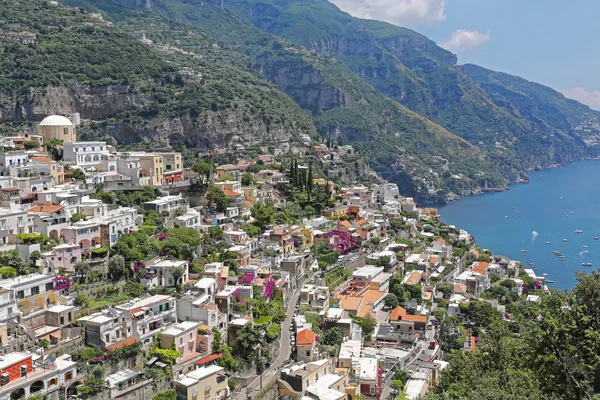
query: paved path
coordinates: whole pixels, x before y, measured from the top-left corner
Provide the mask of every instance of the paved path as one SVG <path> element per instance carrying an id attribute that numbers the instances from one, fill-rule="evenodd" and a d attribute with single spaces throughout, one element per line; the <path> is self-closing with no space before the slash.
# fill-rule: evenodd
<path id="1" fill-rule="evenodd" d="M 290 340 L 290 332 L 289 328 L 291 324 L 294 315 L 296 303 L 300 294 L 300 290 L 298 290 L 291 298 L 286 311 L 286 317 L 281 326 L 280 345 L 280 349 L 278 358 L 272 362 L 268 368 L 263 373 L 263 387 L 265 387 L 275 379 L 279 378 L 280 368 L 284 361 L 290 358 L 291 345 Z M 253 397 L 260 391 L 260 376 L 255 379 L 245 388 L 242 391 L 234 400 L 244 400 L 248 398 L 248 396 Z"/>

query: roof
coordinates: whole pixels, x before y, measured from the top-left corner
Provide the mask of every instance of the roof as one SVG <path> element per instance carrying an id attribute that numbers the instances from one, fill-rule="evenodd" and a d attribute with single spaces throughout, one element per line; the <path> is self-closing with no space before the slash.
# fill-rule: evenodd
<path id="1" fill-rule="evenodd" d="M 402 319 L 400 318 L 406 315 L 406 310 L 400 306 L 397 306 L 396 308 L 392 310 L 390 317 L 390 320 L 396 321 Z"/>
<path id="2" fill-rule="evenodd" d="M 22 189 L 16 188 L 3 188 L 2 191 L 7 192 L 12 192 L 19 191 Z"/>
<path id="3" fill-rule="evenodd" d="M 421 273 L 418 271 L 413 271 L 408 278 L 405 283 L 406 284 L 411 285 L 415 285 L 420 282 L 421 277 Z"/>
<path id="4" fill-rule="evenodd" d="M 234 196 L 236 197 L 242 195 L 239 193 L 228 189 L 224 189 L 223 192 L 225 195 L 226 196 Z"/>
<path id="5" fill-rule="evenodd" d="M 485 262 L 478 262 L 471 271 L 471 272 L 483 274 L 485 273 L 489 263 Z"/>
<path id="6" fill-rule="evenodd" d="M 368 290 L 364 293 L 363 297 L 367 303 L 371 303 L 372 304 L 376 302 L 387 294 L 388 293 L 377 290 Z"/>
<path id="7" fill-rule="evenodd" d="M 467 292 L 467 288 L 465 284 L 461 284 L 455 283 L 454 286 L 454 293 L 459 294 L 463 294 Z"/>
<path id="8" fill-rule="evenodd" d="M 352 226 L 352 224 L 350 222 L 346 221 L 342 221 L 339 223 L 345 227 L 349 227 L 348 228 Z"/>
<path id="9" fill-rule="evenodd" d="M 202 365 L 208 363 L 217 359 L 221 357 L 223 355 L 220 353 L 216 353 L 218 354 L 212 354 L 208 356 L 204 357 L 199 360 L 195 362 L 195 365 Z"/>
<path id="10" fill-rule="evenodd" d="M 40 213 L 45 212 L 50 213 L 57 212 L 65 208 L 61 205 L 37 205 L 26 211 L 29 212 L 33 212 Z"/>
<path id="11" fill-rule="evenodd" d="M 410 315 L 408 314 L 402 317 L 403 322 L 404 321 L 409 321 L 421 323 L 425 323 L 427 322 L 427 318 L 426 316 L 414 315 Z"/>
<path id="12" fill-rule="evenodd" d="M 105 347 L 107 351 L 111 352 L 117 349 L 133 345 L 134 344 L 139 342 L 139 340 L 133 337 L 130 337 L 126 339 L 109 346 Z"/>
<path id="13" fill-rule="evenodd" d="M 306 329 L 301 331 L 297 334 L 297 345 L 310 345 L 314 344 L 316 338 L 316 334 L 310 329 Z"/>
<path id="14" fill-rule="evenodd" d="M 67 118 L 63 116 L 57 115 L 52 115 L 45 118 L 40 122 L 39 126 L 73 126 L 73 123 Z"/>
<path id="15" fill-rule="evenodd" d="M 224 164 L 226 165 L 222 165 L 215 168 L 218 170 L 235 170 L 240 169 L 240 167 L 236 165 L 230 164 Z"/>
<path id="16" fill-rule="evenodd" d="M 50 158 L 41 156 L 34 156 L 33 159 L 35 161 L 43 163 L 51 163 L 55 161 Z"/>
<path id="17" fill-rule="evenodd" d="M 436 239 L 435 241 L 440 243 L 445 244 L 445 240 L 441 238 Z"/>
<path id="18" fill-rule="evenodd" d="M 341 299 L 339 304 L 344 310 L 351 311 L 357 311 L 359 308 L 362 302 L 363 298 L 361 297 L 346 297 L 342 299 Z"/>

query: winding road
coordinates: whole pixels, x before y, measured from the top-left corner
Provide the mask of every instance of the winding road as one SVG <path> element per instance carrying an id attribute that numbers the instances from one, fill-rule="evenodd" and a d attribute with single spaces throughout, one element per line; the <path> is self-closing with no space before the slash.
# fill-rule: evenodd
<path id="1" fill-rule="evenodd" d="M 285 360 L 289 359 L 291 349 L 290 336 L 290 332 L 289 328 L 291 324 L 295 309 L 296 303 L 300 294 L 300 290 L 298 289 L 291 298 L 286 311 L 286 317 L 281 326 L 280 345 L 280 349 L 278 358 L 272 362 L 270 366 L 263 373 L 263 387 L 265 387 L 274 380 L 279 378 L 280 367 Z M 260 375 L 247 386 L 243 390 L 234 400 L 245 400 L 251 397 L 253 398 L 260 390 Z"/>

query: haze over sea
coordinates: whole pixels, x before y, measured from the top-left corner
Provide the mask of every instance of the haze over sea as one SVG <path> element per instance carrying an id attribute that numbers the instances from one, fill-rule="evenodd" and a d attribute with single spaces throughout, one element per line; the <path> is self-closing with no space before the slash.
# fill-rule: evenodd
<path id="1" fill-rule="evenodd" d="M 478 245 L 491 250 L 493 254 L 501 254 L 519 261 L 528 268 L 527 260 L 533 261 L 536 274 L 548 273 L 548 279 L 553 280 L 552 286 L 561 289 L 568 289 L 575 285 L 575 271 L 595 270 L 600 264 L 600 240 L 593 239 L 600 236 L 600 186 L 597 182 L 600 175 L 600 159 L 575 163 L 568 166 L 530 173 L 530 183 L 511 185 L 508 191 L 468 197 L 438 208 L 442 221 L 466 230 L 475 237 Z M 566 259 L 561 261 L 553 254 L 553 250 L 559 251 Z M 592 262 L 592 267 L 581 266 L 582 262 Z M 521 250 L 526 250 L 528 255 L 522 255 Z M 584 233 L 574 233 L 578 228 Z M 533 230 L 539 234 L 534 239 Z"/>

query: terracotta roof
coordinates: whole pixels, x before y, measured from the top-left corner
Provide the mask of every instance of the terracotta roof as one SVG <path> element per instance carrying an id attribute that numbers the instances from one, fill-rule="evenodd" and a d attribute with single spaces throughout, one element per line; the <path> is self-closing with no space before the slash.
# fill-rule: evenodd
<path id="1" fill-rule="evenodd" d="M 396 308 L 392 310 L 390 317 L 390 320 L 393 321 L 397 321 L 401 319 L 402 317 L 406 315 L 406 310 L 400 306 L 397 306 Z"/>
<path id="2" fill-rule="evenodd" d="M 213 361 L 221 357 L 223 355 L 220 353 L 216 353 L 218 354 L 212 354 L 201 359 L 195 362 L 195 365 L 200 365 L 205 364 L 209 362 Z"/>
<path id="3" fill-rule="evenodd" d="M 357 311 L 357 316 L 362 318 L 367 317 L 365 316 L 369 314 L 373 315 L 372 310 L 372 306 L 368 303 L 363 303 L 360 308 L 358 312 Z"/>
<path id="4" fill-rule="evenodd" d="M 226 196 L 233 196 L 238 197 L 236 196 L 241 196 L 241 194 L 237 192 L 227 189 L 223 190 L 223 192 L 225 195 Z"/>
<path id="5" fill-rule="evenodd" d="M 484 262 L 478 262 L 477 265 L 474 266 L 472 270 L 472 272 L 477 273 L 484 274 L 489 264 L 490 263 Z"/>
<path id="6" fill-rule="evenodd" d="M 2 191 L 8 192 L 12 192 L 19 191 L 22 189 L 16 188 L 3 188 Z"/>
<path id="7" fill-rule="evenodd" d="M 43 163 L 51 163 L 55 161 L 50 158 L 41 156 L 35 156 L 32 158 L 36 161 Z"/>
<path id="8" fill-rule="evenodd" d="M 310 345 L 314 344 L 316 338 L 316 334 L 310 329 L 306 329 L 301 331 L 297 334 L 297 345 Z"/>
<path id="9" fill-rule="evenodd" d="M 464 294 L 467 292 L 467 288 L 465 284 L 459 284 L 455 283 L 454 286 L 454 293 L 457 294 Z"/>
<path id="10" fill-rule="evenodd" d="M 348 228 L 352 226 L 352 224 L 350 222 L 346 221 L 340 221 L 340 224 L 343 225 L 343 226 Z"/>
<path id="11" fill-rule="evenodd" d="M 219 170 L 223 170 L 227 171 L 232 170 L 236 170 L 240 168 L 240 167 L 237 166 L 232 164 L 227 164 L 219 166 L 215 169 Z"/>
<path id="12" fill-rule="evenodd" d="M 471 253 L 477 256 L 479 255 L 479 251 L 477 250 L 472 250 Z"/>
<path id="13" fill-rule="evenodd" d="M 367 303 L 371 303 L 372 304 L 387 294 L 378 290 L 367 290 L 363 295 L 363 297 Z"/>
<path id="14" fill-rule="evenodd" d="M 413 271 L 409 277 L 406 281 L 405 284 L 410 285 L 415 285 L 420 282 L 421 277 L 421 273 L 417 271 Z"/>
<path id="15" fill-rule="evenodd" d="M 471 348 L 471 352 L 475 352 L 476 348 L 476 340 L 474 336 L 471 336 L 471 342 L 470 340 Z"/>
<path id="16" fill-rule="evenodd" d="M 65 208 L 61 205 L 37 205 L 26 211 L 30 212 L 34 212 L 37 213 L 46 212 L 50 213 L 57 212 Z"/>
<path id="17" fill-rule="evenodd" d="M 435 257 L 431 257 L 429 260 L 430 263 L 435 264 L 439 261 L 439 259 Z"/>
<path id="18" fill-rule="evenodd" d="M 133 337 L 130 337 L 126 339 L 109 346 L 105 347 L 107 351 L 111 352 L 117 349 L 129 346 L 139 342 L 139 340 Z"/>
<path id="19" fill-rule="evenodd" d="M 404 321 L 409 321 L 421 323 L 425 323 L 427 322 L 427 318 L 426 316 L 408 315 L 408 314 L 402 317 L 403 322 Z"/>
<path id="20" fill-rule="evenodd" d="M 436 239 L 435 241 L 440 243 L 445 244 L 445 240 L 441 238 Z"/>
<path id="21" fill-rule="evenodd" d="M 346 297 L 342 299 L 341 299 L 339 304 L 344 310 L 351 311 L 357 311 L 359 308 L 362 302 L 362 297 Z"/>

